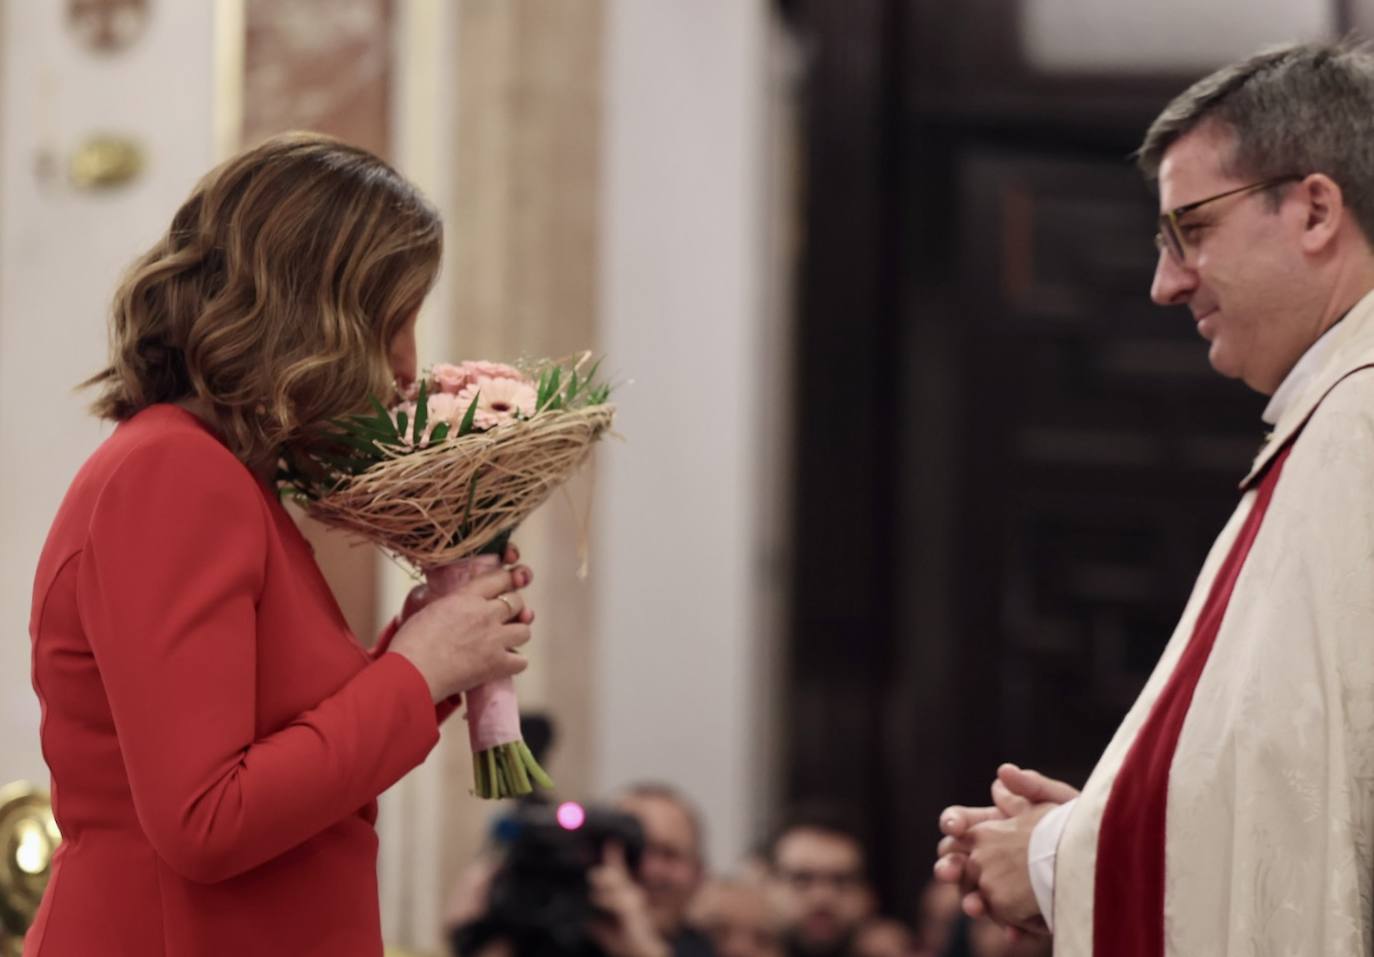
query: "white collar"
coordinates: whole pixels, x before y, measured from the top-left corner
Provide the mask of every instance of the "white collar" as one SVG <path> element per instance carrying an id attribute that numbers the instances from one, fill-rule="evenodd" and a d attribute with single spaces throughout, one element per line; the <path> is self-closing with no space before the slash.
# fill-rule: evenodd
<path id="1" fill-rule="evenodd" d="M 1338 341 L 1338 337 L 1332 335 L 1332 331 L 1339 325 L 1339 321 L 1329 328 L 1308 348 L 1272 395 L 1261 417 L 1266 424 L 1273 427 L 1315 376 L 1320 372 Z"/>

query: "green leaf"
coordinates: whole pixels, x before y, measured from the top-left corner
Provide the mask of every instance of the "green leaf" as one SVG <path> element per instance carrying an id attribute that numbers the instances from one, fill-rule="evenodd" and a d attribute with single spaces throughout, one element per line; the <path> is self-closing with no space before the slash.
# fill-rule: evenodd
<path id="1" fill-rule="evenodd" d="M 375 396 L 369 396 L 369 401 L 378 416 L 377 423 L 378 428 L 385 430 L 393 442 L 399 444 L 402 436 L 397 431 L 390 414 Z"/>
<path id="2" fill-rule="evenodd" d="M 354 426 L 367 429 L 386 428 L 391 419 L 389 414 L 383 419 L 376 411 L 365 415 L 361 414 L 349 416 L 347 422 Z"/>
<path id="3" fill-rule="evenodd" d="M 546 369 L 541 374 L 537 392 L 536 413 L 541 410 L 547 402 L 550 392 L 550 384 L 552 377 L 552 370 Z"/>
<path id="4" fill-rule="evenodd" d="M 376 426 L 374 418 L 366 418 L 359 416 L 351 416 L 344 420 L 336 420 L 332 423 L 333 429 L 333 434 L 341 434 L 366 436 L 384 439 L 391 437 L 392 431 L 390 427 L 383 429 Z"/>
<path id="5" fill-rule="evenodd" d="M 407 433 L 408 417 L 406 411 L 401 411 L 397 413 L 396 424 L 396 430 L 398 434 L 403 436 Z"/>
<path id="6" fill-rule="evenodd" d="M 589 385 L 594 380 L 605 357 L 599 357 L 596 361 L 587 375 L 586 381 Z"/>
<path id="7" fill-rule="evenodd" d="M 476 413 L 480 399 L 481 394 L 479 390 L 474 397 L 461 421 L 458 433 L 460 437 L 468 435 L 472 432 Z"/>
<path id="8" fill-rule="evenodd" d="M 390 414 L 384 420 L 376 413 L 371 414 L 351 416 L 350 421 L 345 427 L 371 432 L 378 431 L 388 433 L 392 432 L 392 424 Z"/>
<path id="9" fill-rule="evenodd" d="M 547 395 L 544 403 L 536 407 L 537 411 L 552 410 L 559 408 L 558 397 L 562 380 L 562 368 L 555 365 L 550 372 Z"/>
<path id="10" fill-rule="evenodd" d="M 428 422 L 428 403 L 427 382 L 422 379 L 419 386 L 412 438 L 412 443 L 418 447 Z"/>
<path id="11" fill-rule="evenodd" d="M 448 436 L 450 429 L 450 423 L 444 422 L 435 426 L 430 435 L 430 444 L 432 445 L 444 441 Z"/>
<path id="12" fill-rule="evenodd" d="M 594 394 L 593 389 L 595 378 L 602 362 L 602 358 L 598 358 L 583 380 L 581 386 L 581 390 L 584 394 L 584 401 L 590 401 L 590 397 Z M 569 400 L 570 404 L 576 401 L 578 397 L 577 395 L 572 395 Z"/>

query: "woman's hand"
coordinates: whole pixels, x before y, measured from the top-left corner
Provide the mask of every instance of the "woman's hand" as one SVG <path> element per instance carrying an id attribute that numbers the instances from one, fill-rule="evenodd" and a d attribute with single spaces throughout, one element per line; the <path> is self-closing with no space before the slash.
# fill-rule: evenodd
<path id="1" fill-rule="evenodd" d="M 527 660 L 515 650 L 530 641 L 533 612 L 526 607 L 520 591 L 532 581 L 532 572 L 525 565 L 477 576 L 452 594 L 441 596 L 421 596 L 396 633 L 388 652 L 405 656 L 425 678 L 435 703 L 490 681 L 518 674 L 527 667 Z"/>
<path id="2" fill-rule="evenodd" d="M 416 613 L 430 603 L 437 596 L 432 593 L 427 585 L 422 583 L 411 589 L 404 602 L 397 624 L 403 624 Z M 503 556 L 502 564 L 508 567 L 516 565 L 520 559 L 520 553 L 518 547 L 513 544 L 508 544 Z M 532 610 L 526 609 L 523 623 L 528 624 L 532 623 L 534 615 Z"/>

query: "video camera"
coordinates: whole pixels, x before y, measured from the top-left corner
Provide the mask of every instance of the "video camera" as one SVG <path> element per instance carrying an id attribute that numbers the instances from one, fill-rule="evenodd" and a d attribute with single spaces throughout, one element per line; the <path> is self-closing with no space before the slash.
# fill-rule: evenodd
<path id="1" fill-rule="evenodd" d="M 503 859 L 490 884 L 487 913 L 477 921 L 454 930 L 453 950 L 464 957 L 478 953 L 489 941 L 509 941 L 517 957 L 595 957 L 601 952 L 587 935 L 587 924 L 598 915 L 589 899 L 587 872 L 602 862 L 608 843 L 620 844 L 632 876 L 637 876 L 644 849 L 644 834 L 635 817 L 609 808 L 583 806 L 570 802 L 555 805 L 529 802 L 518 805 L 512 814 L 497 821 L 492 831 L 495 842 L 503 851 Z"/>

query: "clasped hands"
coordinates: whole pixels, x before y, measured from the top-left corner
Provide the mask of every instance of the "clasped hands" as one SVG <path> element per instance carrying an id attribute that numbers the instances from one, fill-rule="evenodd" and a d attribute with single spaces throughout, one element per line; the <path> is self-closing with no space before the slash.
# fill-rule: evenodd
<path id="1" fill-rule="evenodd" d="M 1029 849 L 1031 836 L 1037 824 L 1051 809 L 1076 797 L 1078 792 L 1072 786 L 1011 764 L 1000 765 L 991 789 L 993 806 L 981 807 L 951 806 L 940 814 L 940 829 L 944 836 L 938 844 L 934 873 L 938 880 L 958 885 L 963 892 L 962 910 L 972 918 L 987 916 L 1018 933 L 1043 935 L 1049 932 L 1030 882 Z"/>

